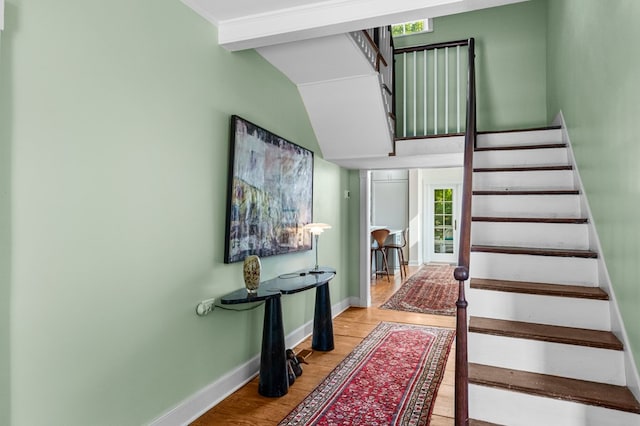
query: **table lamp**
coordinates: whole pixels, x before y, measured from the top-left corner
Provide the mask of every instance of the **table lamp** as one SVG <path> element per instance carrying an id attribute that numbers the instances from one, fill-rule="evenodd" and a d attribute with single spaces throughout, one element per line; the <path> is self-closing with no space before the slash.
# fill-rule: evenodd
<path id="1" fill-rule="evenodd" d="M 308 230 L 315 238 L 315 266 L 313 270 L 309 271 L 310 273 L 314 273 L 318 274 L 324 272 L 319 269 L 318 260 L 318 239 L 320 234 L 326 229 L 330 229 L 331 227 L 330 225 L 323 223 L 309 223 L 303 227 Z"/>

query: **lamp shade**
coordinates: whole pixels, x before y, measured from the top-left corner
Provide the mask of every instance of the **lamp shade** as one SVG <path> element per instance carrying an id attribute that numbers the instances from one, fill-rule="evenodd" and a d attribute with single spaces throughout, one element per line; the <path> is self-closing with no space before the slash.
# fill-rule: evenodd
<path id="1" fill-rule="evenodd" d="M 310 223 L 306 225 L 304 225 L 304 229 L 308 230 L 311 234 L 315 235 L 319 235 L 320 234 L 326 229 L 330 229 L 331 227 L 332 226 L 325 223 Z"/>

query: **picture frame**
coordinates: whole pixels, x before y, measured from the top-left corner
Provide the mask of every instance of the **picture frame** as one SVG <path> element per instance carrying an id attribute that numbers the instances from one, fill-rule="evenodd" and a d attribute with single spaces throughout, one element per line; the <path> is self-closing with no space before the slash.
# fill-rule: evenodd
<path id="1" fill-rule="evenodd" d="M 234 114 L 231 118 L 228 186 L 224 262 L 231 263 L 242 261 L 249 255 L 263 257 L 312 250 L 311 236 L 302 228 L 312 222 L 314 153 Z"/>

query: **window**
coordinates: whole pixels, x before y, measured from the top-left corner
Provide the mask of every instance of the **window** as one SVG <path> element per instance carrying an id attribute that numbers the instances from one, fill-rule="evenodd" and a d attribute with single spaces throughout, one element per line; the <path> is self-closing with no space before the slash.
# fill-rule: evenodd
<path id="1" fill-rule="evenodd" d="M 401 36 L 419 33 L 424 32 L 429 32 L 433 31 L 432 19 L 428 19 L 422 20 L 404 23 L 392 25 L 392 36 Z"/>
<path id="2" fill-rule="evenodd" d="M 453 202 L 453 188 L 434 189 L 434 201 L 433 212 L 434 226 L 433 230 L 434 240 L 434 253 L 454 253 L 454 245 Z"/>

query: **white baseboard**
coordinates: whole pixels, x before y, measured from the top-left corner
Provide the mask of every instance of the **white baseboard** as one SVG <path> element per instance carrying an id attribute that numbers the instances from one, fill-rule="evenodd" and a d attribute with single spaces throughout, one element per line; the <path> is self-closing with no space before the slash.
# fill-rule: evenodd
<path id="1" fill-rule="evenodd" d="M 259 354 L 198 391 L 148 424 L 152 426 L 168 426 L 187 425 L 196 419 L 258 375 L 260 363 L 260 356 Z M 313 319 L 289 333 L 285 338 L 286 347 L 293 347 L 311 335 L 313 328 Z M 351 297 L 332 305 L 332 317 L 336 317 L 351 306 L 358 306 L 360 299 Z"/>
<path id="2" fill-rule="evenodd" d="M 250 381 L 257 375 L 259 370 L 260 356 L 258 355 L 248 361 L 214 382 L 206 386 L 168 411 L 149 423 L 151 426 L 168 426 L 187 425 L 196 419 L 231 394 Z"/>
<path id="3" fill-rule="evenodd" d="M 365 297 L 359 298 L 355 297 L 351 297 L 350 299 L 349 297 L 349 305 L 355 307 L 366 308 L 370 306 Z"/>

